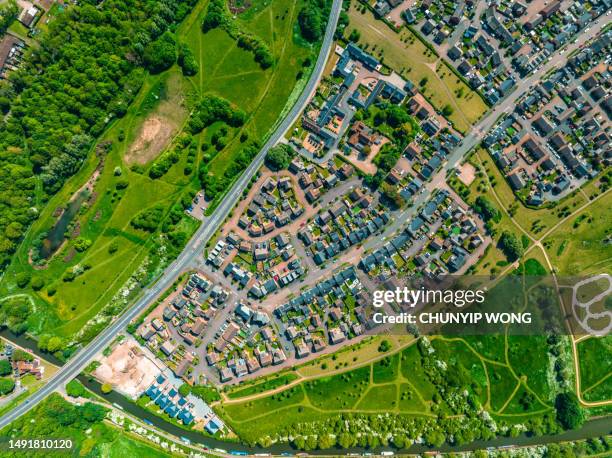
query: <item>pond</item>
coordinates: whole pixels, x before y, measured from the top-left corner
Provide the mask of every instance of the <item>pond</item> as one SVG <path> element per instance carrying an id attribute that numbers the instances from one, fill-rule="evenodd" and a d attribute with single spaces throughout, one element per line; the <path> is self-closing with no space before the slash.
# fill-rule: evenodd
<path id="1" fill-rule="evenodd" d="M 56 222 L 54 226 L 48 231 L 47 236 L 42 242 L 39 253 L 41 259 L 49 259 L 57 250 L 61 246 L 65 239 L 65 232 L 71 222 L 78 212 L 83 202 L 88 198 L 89 194 L 88 190 L 82 190 L 75 198 L 71 200 Z"/>

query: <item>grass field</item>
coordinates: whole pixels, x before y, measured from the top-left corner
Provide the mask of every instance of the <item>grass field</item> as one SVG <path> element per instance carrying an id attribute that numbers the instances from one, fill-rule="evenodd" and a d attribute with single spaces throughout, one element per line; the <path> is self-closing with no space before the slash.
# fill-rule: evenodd
<path id="1" fill-rule="evenodd" d="M 612 336 L 606 336 L 600 338 L 592 337 L 582 341 L 577 344 L 580 366 L 581 388 L 583 397 L 588 401 L 599 401 L 612 399 L 612 361 L 609 355 L 612 354 Z"/>
<path id="2" fill-rule="evenodd" d="M 233 390 L 228 393 L 228 397 L 231 399 L 236 399 L 267 391 L 281 387 L 297 379 L 298 377 L 295 373 L 291 372 L 292 373 L 281 374 L 277 374 L 268 378 L 248 386 L 238 388 Z"/>
<path id="3" fill-rule="evenodd" d="M 349 11 L 349 25 L 346 30 L 348 34 L 355 29 L 359 31 L 360 35 L 359 45 L 367 51 L 380 59 L 382 63 L 417 85 L 426 77 L 426 82 L 420 89 L 439 112 L 448 104 L 454 111 L 448 118 L 458 131 L 465 132 L 486 112 L 487 107 L 483 100 L 452 72 L 447 64 L 430 51 L 409 29 L 403 28 L 397 33 L 381 21 L 377 20 L 368 9 L 364 14 L 360 10 L 358 2 L 352 2 Z"/>
<path id="4" fill-rule="evenodd" d="M 129 222 L 140 212 L 157 207 L 163 209 L 162 221 L 166 219 L 170 209 L 196 193 L 200 188 L 197 172 L 202 155 L 200 148 L 221 125 L 214 124 L 198 135 L 195 162 L 188 168 L 187 151 L 178 149 L 179 159 L 158 179 L 149 178 L 149 170 L 158 155 L 175 146 L 175 137 L 180 134 L 190 110 L 203 94 L 212 92 L 233 102 L 248 114 L 247 123 L 240 129 L 229 129 L 227 145 L 210 161 L 209 170 L 220 176 L 232 162 L 232 158 L 244 147 L 245 138 L 262 141 L 286 107 L 291 105 L 305 82 L 308 71 L 302 65 L 304 60 L 315 55 L 317 45 L 305 45 L 296 35 L 296 18 L 302 2 L 295 2 L 288 6 L 280 0 L 259 3 L 235 19 L 238 25 L 261 37 L 274 53 L 275 64 L 264 72 L 254 61 L 253 55 L 239 48 L 225 31 L 217 29 L 203 35 L 200 24 L 208 1 L 201 0 L 177 30 L 178 39 L 188 44 L 196 56 L 201 71 L 187 79 L 176 65 L 159 75 L 145 75 L 143 85 L 124 117 L 111 123 L 97 145 L 109 145 L 102 162 L 92 150 L 83 167 L 44 207 L 38 219 L 31 228 L 0 283 L 0 295 L 28 294 L 34 305 L 34 312 L 29 319 L 30 331 L 36 334 L 51 333 L 70 340 L 87 341 L 99 331 L 105 321 L 86 327 L 105 307 L 108 317 L 116 314 L 174 255 L 165 256 L 159 229 L 149 232 L 134 228 Z M 50 260 L 41 268 L 35 268 L 29 263 L 30 250 L 57 221 L 57 208 L 62 208 L 87 184 L 91 192 L 68 227 L 69 237 Z M 198 226 L 198 221 L 184 214 L 174 228 L 189 238 Z M 17 288 L 16 278 L 25 272 L 45 285 L 37 290 Z M 88 241 L 89 246 L 83 251 L 74 250 L 77 236 Z M 77 277 L 65 282 L 67 273 L 76 270 Z"/>
<path id="5" fill-rule="evenodd" d="M 578 214 L 570 218 L 545 239 L 545 246 L 552 263 L 561 275 L 586 275 L 609 271 L 612 264 L 612 246 L 608 241 L 612 225 L 612 217 L 609 210 L 612 204 L 612 194 L 608 193 Z"/>
<path id="6" fill-rule="evenodd" d="M 215 407 L 238 435 L 248 441 L 256 441 L 264 435 L 286 434 L 290 430 L 305 428 L 309 425 L 335 421 L 340 414 L 391 414 L 426 418 L 438 412 L 448 415 L 452 414 L 452 408 L 440 394 L 438 382 L 431 378 L 431 367 L 425 365 L 420 349 L 415 344 L 399 348 L 371 363 L 333 375 L 311 377 L 284 390 L 267 395 L 263 391 L 251 399 L 222 402 Z M 532 357 L 547 358 L 547 349 L 540 346 L 530 338 L 525 338 L 520 349 L 514 340 L 508 344 L 502 335 L 500 339 L 473 337 L 469 339 L 434 337 L 431 342 L 434 358 L 445 363 L 445 382 L 463 388 L 473 395 L 493 414 L 510 423 L 522 420 L 526 417 L 551 411 L 545 384 L 527 359 L 516 356 L 506 359 L 505 354 L 524 349 L 522 345 L 533 344 L 529 353 Z M 489 347 L 489 353 L 481 354 L 476 348 Z"/>
<path id="7" fill-rule="evenodd" d="M 215 174 L 222 174 L 231 162 L 232 157 L 244 146 L 240 139 L 241 134 L 247 134 L 248 138 L 261 140 L 268 134 L 285 107 L 290 106 L 306 80 L 297 81 L 296 77 L 305 59 L 314 56 L 315 47 L 304 46 L 295 31 L 295 23 L 302 1 L 288 3 L 275 0 L 251 8 L 236 18 L 238 25 L 263 39 L 271 49 L 277 63 L 264 71 L 254 61 L 250 53 L 238 47 L 234 40 L 223 30 L 217 28 L 203 35 L 200 26 L 204 11 L 202 2 L 199 10 L 180 27 L 179 33 L 190 46 L 199 60 L 201 71 L 189 79 L 193 91 L 197 94 L 212 92 L 229 100 L 248 113 L 249 119 L 240 132 L 236 132 L 225 149 L 215 156 L 208 167 Z M 203 131 L 201 139 L 207 135 Z"/>

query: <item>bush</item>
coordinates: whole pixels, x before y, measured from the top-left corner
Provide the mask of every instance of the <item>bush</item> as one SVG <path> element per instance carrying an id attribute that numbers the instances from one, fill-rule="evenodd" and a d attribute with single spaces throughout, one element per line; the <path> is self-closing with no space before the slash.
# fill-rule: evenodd
<path id="1" fill-rule="evenodd" d="M 67 383 L 66 388 L 66 393 L 70 396 L 75 398 L 83 396 L 85 393 L 85 389 L 81 382 L 76 379 L 74 379 Z"/>
<path id="2" fill-rule="evenodd" d="M 12 379 L 8 378 L 0 378 L 0 395 L 4 395 L 9 393 L 12 392 L 15 386 L 15 382 Z"/>
<path id="3" fill-rule="evenodd" d="M 20 272 L 15 275 L 15 279 L 16 283 L 19 288 L 24 288 L 29 284 L 31 277 L 29 273 L 25 272 Z"/>

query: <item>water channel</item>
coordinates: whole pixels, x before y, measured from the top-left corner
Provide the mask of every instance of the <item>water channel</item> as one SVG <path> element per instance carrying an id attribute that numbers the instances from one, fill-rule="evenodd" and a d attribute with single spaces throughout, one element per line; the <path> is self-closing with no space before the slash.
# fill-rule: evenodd
<path id="1" fill-rule="evenodd" d="M 90 390 L 135 417 L 145 420 L 159 429 L 176 437 L 188 438 L 192 443 L 202 445 L 210 449 L 220 449 L 230 452 L 245 452 L 251 454 L 259 453 L 282 454 L 294 454 L 298 452 L 287 444 L 275 444 L 267 448 L 247 446 L 241 443 L 217 439 L 205 436 L 196 431 L 184 429 L 159 417 L 134 403 L 118 393 L 114 392 L 107 394 L 102 393 L 100 383 L 88 376 L 79 376 L 79 380 Z M 457 452 L 490 448 L 519 447 L 583 439 L 608 435 L 612 434 L 612 417 L 599 417 L 588 421 L 579 429 L 551 435 L 536 436 L 528 434 L 523 434 L 516 437 L 500 437 L 490 440 L 478 440 L 468 444 L 457 446 L 446 444 L 434 450 L 442 452 Z M 419 453 L 430 452 L 434 449 L 421 445 L 414 445 L 405 449 L 397 450 L 390 446 L 371 449 L 356 447 L 348 449 L 313 450 L 307 453 L 314 455 L 369 453 L 375 454 L 385 450 L 393 450 L 397 453 Z M 22 335 L 18 336 L 5 329 L 0 332 L 0 336 L 30 350 L 42 358 L 61 367 L 63 363 L 52 355 L 40 352 L 37 347 L 35 341 Z"/>

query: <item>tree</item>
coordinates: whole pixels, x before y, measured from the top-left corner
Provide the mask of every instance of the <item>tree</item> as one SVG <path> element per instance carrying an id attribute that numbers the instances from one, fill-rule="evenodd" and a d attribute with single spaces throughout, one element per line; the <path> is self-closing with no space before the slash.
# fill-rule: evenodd
<path id="1" fill-rule="evenodd" d="M 73 379 L 66 384 L 66 393 L 70 396 L 75 398 L 83 396 L 85 393 L 85 389 L 83 385 L 76 379 Z"/>
<path id="2" fill-rule="evenodd" d="M 0 395 L 4 395 L 9 393 L 12 392 L 15 386 L 15 382 L 11 379 L 2 377 L 4 378 L 0 378 Z"/>
<path id="3" fill-rule="evenodd" d="M 186 43 L 180 43 L 179 46 L 177 63 L 181 67 L 182 71 L 185 76 L 192 76 L 198 73 L 199 67 L 197 62 L 191 50 Z"/>
<path id="4" fill-rule="evenodd" d="M 178 391 L 181 396 L 185 397 L 190 394 L 191 390 L 191 386 L 186 383 L 184 383 L 179 387 Z"/>
<path id="5" fill-rule="evenodd" d="M 442 114 L 446 117 L 447 117 L 453 114 L 454 111 L 452 107 L 448 104 L 446 104 L 442 109 Z"/>
<path id="6" fill-rule="evenodd" d="M 581 407 L 575 394 L 571 392 L 567 392 L 565 393 L 560 393 L 555 400 L 555 404 L 558 421 L 564 429 L 575 429 L 581 427 L 585 420 L 584 412 Z"/>
<path id="7" fill-rule="evenodd" d="M 357 29 L 353 29 L 350 35 L 349 36 L 349 41 L 354 42 L 358 42 L 360 38 L 361 34 L 360 33 Z"/>
<path id="8" fill-rule="evenodd" d="M 173 34 L 169 32 L 165 32 L 160 38 L 148 44 L 145 48 L 143 57 L 145 65 L 151 73 L 158 73 L 171 67 L 177 59 L 176 50 L 176 41 Z"/>
<path id="9" fill-rule="evenodd" d="M 290 146 L 281 144 L 270 149 L 267 154 L 265 160 L 267 165 L 271 170 L 276 171 L 286 169 L 289 165 L 291 161 L 292 157 L 292 150 Z"/>
<path id="10" fill-rule="evenodd" d="M 518 238 L 515 234 L 508 231 L 504 231 L 501 236 L 499 242 L 500 247 L 510 262 L 514 262 L 522 256 L 523 252 L 522 245 Z"/>
<path id="11" fill-rule="evenodd" d="M 389 341 L 385 339 L 380 344 L 378 348 L 378 351 L 382 353 L 388 352 L 391 349 L 391 345 Z"/>
<path id="12" fill-rule="evenodd" d="M 107 394 L 111 392 L 113 390 L 112 385 L 108 383 L 105 383 L 101 385 L 101 391 L 103 394 Z"/>
<path id="13" fill-rule="evenodd" d="M 31 286 L 33 290 L 37 291 L 41 290 L 44 286 L 44 279 L 41 277 L 34 277 L 31 282 Z"/>
<path id="14" fill-rule="evenodd" d="M 11 365 L 9 361 L 5 359 L 1 359 L 3 360 L 0 360 L 0 376 L 5 376 L 11 374 L 13 370 Z"/>
<path id="15" fill-rule="evenodd" d="M 90 402 L 86 402 L 80 410 L 83 418 L 90 423 L 96 423 L 101 422 L 105 418 L 107 410 L 103 406 Z"/>

